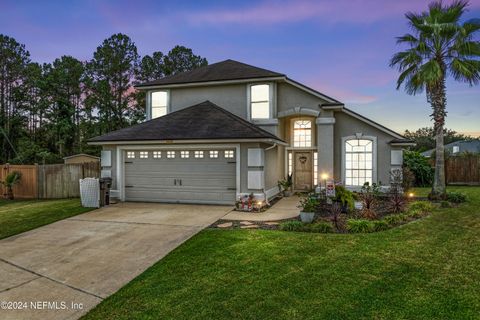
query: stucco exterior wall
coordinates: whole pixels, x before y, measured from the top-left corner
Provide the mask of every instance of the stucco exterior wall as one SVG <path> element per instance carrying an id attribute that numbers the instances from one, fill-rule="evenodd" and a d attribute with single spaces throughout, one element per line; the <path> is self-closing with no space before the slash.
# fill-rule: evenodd
<path id="1" fill-rule="evenodd" d="M 235 84 L 231 85 L 226 85 L 182 88 L 174 88 L 170 89 L 170 112 L 176 111 L 208 100 L 214 103 L 232 113 L 245 119 L 247 118 L 247 104 L 246 84 Z"/>
<path id="2" fill-rule="evenodd" d="M 320 111 L 319 104 L 327 102 L 322 99 L 308 93 L 302 90 L 287 83 L 277 83 L 277 112 L 285 111 L 292 108 L 298 107 L 310 109 L 317 111 Z"/>
<path id="3" fill-rule="evenodd" d="M 393 138 L 393 137 L 378 129 L 360 120 L 341 112 L 335 112 L 334 143 L 334 176 L 335 180 L 340 180 L 342 176 L 342 137 L 353 136 L 357 133 L 361 133 L 366 136 L 373 136 L 377 138 L 377 181 L 373 182 L 380 182 L 383 184 L 388 184 L 390 180 L 391 148 L 392 149 L 389 143 Z"/>

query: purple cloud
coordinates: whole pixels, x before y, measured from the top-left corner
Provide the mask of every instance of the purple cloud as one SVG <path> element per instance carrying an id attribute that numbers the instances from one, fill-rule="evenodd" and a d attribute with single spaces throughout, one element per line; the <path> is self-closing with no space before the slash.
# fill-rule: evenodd
<path id="1" fill-rule="evenodd" d="M 263 2 L 244 7 L 230 8 L 208 8 L 207 10 L 188 13 L 186 18 L 191 22 L 197 24 L 207 23 L 212 24 L 222 24 L 226 23 L 241 24 L 272 24 L 310 20 L 317 20 L 320 22 L 338 22 L 371 23 L 391 17 L 398 17 L 399 13 L 403 13 L 409 11 L 421 11 L 425 9 L 430 1 L 407 0 L 399 1 L 394 0 L 382 1 L 381 5 L 376 0 L 340 0 L 332 1 L 328 0 L 312 1 L 305 0 L 293 1 L 283 1 L 281 2 L 268 0 Z M 479 0 L 470 2 L 471 9 L 480 7 Z"/>

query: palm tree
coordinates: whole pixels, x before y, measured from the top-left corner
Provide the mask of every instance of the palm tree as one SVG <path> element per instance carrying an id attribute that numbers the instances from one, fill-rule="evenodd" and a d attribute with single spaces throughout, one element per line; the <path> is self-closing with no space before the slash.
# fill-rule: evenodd
<path id="1" fill-rule="evenodd" d="M 5 194 L 7 199 L 12 200 L 14 199 L 13 187 L 17 184 L 20 183 L 22 177 L 22 173 L 18 171 L 13 171 L 6 176 L 5 181 L 0 181 L 0 184 L 4 185 L 6 189 L 6 194 Z"/>
<path id="2" fill-rule="evenodd" d="M 405 15 L 413 32 L 397 38 L 397 43 L 407 45 L 409 49 L 396 53 L 390 61 L 390 67 L 396 67 L 400 73 L 397 83 L 397 90 L 403 85 L 408 94 L 414 95 L 425 91 L 428 102 L 433 110 L 431 116 L 433 121 L 436 138 L 435 176 L 431 195 L 437 198 L 445 193 L 444 148 L 443 131 L 446 114 L 446 79 L 449 75 L 455 80 L 468 83 L 472 86 L 480 82 L 480 42 L 474 39 L 475 33 L 480 30 L 480 23 L 478 19 L 461 23 L 460 20 L 468 5 L 468 1 L 457 0 L 448 5 L 444 5 L 441 0 L 430 3 L 428 11 L 418 14 L 410 12 Z"/>

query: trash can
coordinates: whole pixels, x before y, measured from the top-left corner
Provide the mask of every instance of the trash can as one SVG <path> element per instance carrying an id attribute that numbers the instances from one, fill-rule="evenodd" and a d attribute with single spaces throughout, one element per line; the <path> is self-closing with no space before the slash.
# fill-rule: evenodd
<path id="1" fill-rule="evenodd" d="M 82 206 L 85 207 L 98 208 L 100 205 L 99 179 L 92 178 L 79 179 L 80 187 L 80 193 Z"/>
<path id="2" fill-rule="evenodd" d="M 100 206 L 106 206 L 110 204 L 110 191 L 112 180 L 111 178 L 100 178 L 99 182 L 100 186 Z"/>

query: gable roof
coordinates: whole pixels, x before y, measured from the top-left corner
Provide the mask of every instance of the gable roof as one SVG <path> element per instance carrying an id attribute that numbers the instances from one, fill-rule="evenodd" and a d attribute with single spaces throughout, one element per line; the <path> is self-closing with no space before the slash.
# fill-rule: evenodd
<path id="1" fill-rule="evenodd" d="M 100 157 L 94 156 L 89 154 L 81 153 L 80 154 L 76 154 L 64 157 L 62 158 L 64 159 L 68 159 L 78 157 L 89 157 L 95 159 L 100 159 Z"/>
<path id="2" fill-rule="evenodd" d="M 230 59 L 201 67 L 185 72 L 169 76 L 156 80 L 136 85 L 137 88 L 160 85 L 180 84 L 204 82 L 217 81 L 236 80 L 258 78 L 285 77 L 285 75 L 283 74 L 253 66 L 233 60 Z"/>
<path id="3" fill-rule="evenodd" d="M 268 139 L 283 142 L 280 138 L 241 118 L 231 113 L 209 101 L 205 101 L 196 105 L 182 109 L 154 119 L 129 127 L 115 131 L 90 139 L 89 142 L 140 141 L 177 140 L 199 140 L 222 139 Z"/>

